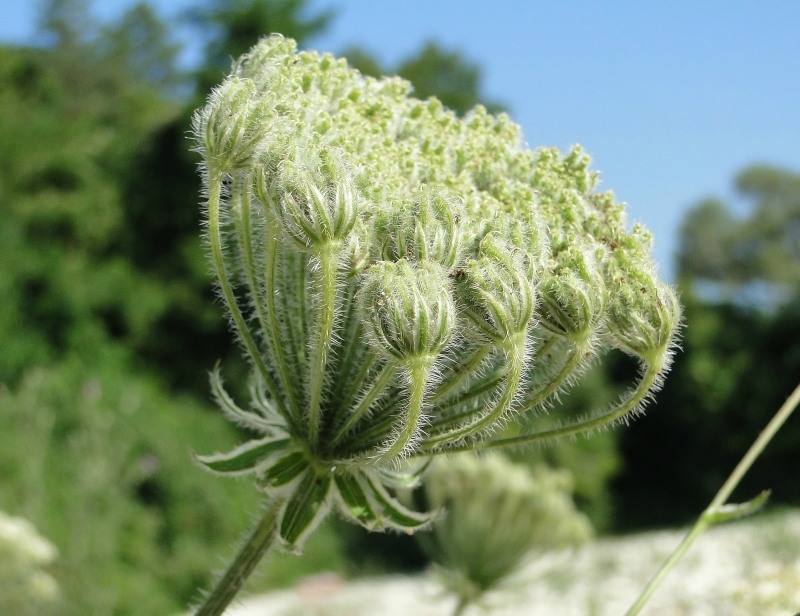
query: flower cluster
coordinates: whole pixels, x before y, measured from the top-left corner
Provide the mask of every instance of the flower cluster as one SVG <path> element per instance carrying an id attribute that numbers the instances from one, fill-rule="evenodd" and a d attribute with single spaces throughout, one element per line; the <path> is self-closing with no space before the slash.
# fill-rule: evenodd
<path id="1" fill-rule="evenodd" d="M 554 469 L 541 465 L 531 468 L 513 462 L 498 454 L 476 455 L 471 452 L 436 458 L 426 476 L 422 493 L 428 508 L 444 510 L 444 514 L 433 522 L 431 532 L 416 534 L 418 542 L 436 565 L 444 586 L 457 597 L 461 608 L 481 600 L 486 593 L 499 589 L 530 560 L 547 552 L 578 546 L 591 537 L 591 527 L 586 517 L 576 509 L 572 500 L 572 478 L 568 471 Z"/>
<path id="2" fill-rule="evenodd" d="M 278 536 L 295 548 L 333 506 L 365 528 L 412 530 L 428 523 L 430 516 L 406 509 L 392 494 L 393 487 L 409 484 L 431 455 L 450 451 L 524 444 L 592 430 L 618 422 L 639 410 L 668 368 L 681 316 L 675 293 L 655 274 L 648 233 L 638 225 L 629 230 L 623 208 L 610 193 L 596 192 L 597 176 L 579 147 L 564 155 L 553 149 L 530 150 L 523 145 L 520 128 L 504 115 L 492 116 L 479 106 L 461 119 L 434 99 L 416 100 L 403 79 L 365 77 L 333 56 L 297 51 L 294 41 L 273 35 L 242 57 L 193 120 L 207 199 L 207 246 L 223 301 L 255 375 L 251 405 L 241 409 L 224 390 L 218 372 L 211 379 L 216 398 L 228 418 L 260 435 L 231 452 L 198 458 L 213 472 L 251 475 L 279 507 Z M 536 432 L 534 420 L 509 437 L 501 429 L 513 418 L 547 410 L 597 356 L 616 348 L 637 357 L 642 367 L 640 380 L 611 408 L 599 409 L 574 422 Z"/>

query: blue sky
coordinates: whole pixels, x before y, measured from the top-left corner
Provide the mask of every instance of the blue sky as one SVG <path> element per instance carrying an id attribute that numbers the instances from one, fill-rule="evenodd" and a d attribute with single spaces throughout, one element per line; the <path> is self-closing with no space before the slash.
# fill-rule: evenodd
<path id="1" fill-rule="evenodd" d="M 523 130 L 530 146 L 553 145 L 564 148 L 579 142 L 593 156 L 595 168 L 602 172 L 602 188 L 611 189 L 628 205 L 630 219 L 645 223 L 656 235 L 655 256 L 664 275 L 671 277 L 678 229 L 686 208 L 707 195 L 731 198 L 731 179 L 738 170 L 756 161 L 800 170 L 800 2 L 786 1 L 622 2 L 539 2 L 531 0 L 338 0 L 311 0 L 310 9 L 339 8 L 329 32 L 313 41 L 312 48 L 336 52 L 357 43 L 391 66 L 409 56 L 431 39 L 481 65 L 485 97 L 504 103 Z M 0 21 L 0 42 L 33 40 L 36 2 L 29 0 L 4 0 L 4 19 Z M 94 2 L 97 17 L 112 18 L 132 4 L 132 0 L 105 0 Z M 158 13 L 168 18 L 203 0 L 159 0 Z"/>

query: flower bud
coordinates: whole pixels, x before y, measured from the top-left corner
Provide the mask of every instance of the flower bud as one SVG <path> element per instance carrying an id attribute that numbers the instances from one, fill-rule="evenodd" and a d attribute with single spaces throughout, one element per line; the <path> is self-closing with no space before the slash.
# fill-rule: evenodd
<path id="1" fill-rule="evenodd" d="M 370 344 L 379 352 L 396 360 L 422 359 L 432 362 L 452 338 L 456 322 L 456 308 L 451 294 L 449 281 L 445 271 L 438 265 L 428 261 L 413 263 L 405 260 L 394 262 L 380 262 L 372 266 L 365 272 L 362 286 L 358 293 L 361 316 Z"/>
<path id="2" fill-rule="evenodd" d="M 221 173 L 229 173 L 236 170 L 249 168 L 257 156 L 266 131 L 264 120 L 265 104 L 257 99 L 255 82 L 234 76 L 230 76 L 210 94 L 208 104 L 193 116 L 193 130 L 210 171 Z"/>
<path id="3" fill-rule="evenodd" d="M 594 254 L 590 246 L 581 248 L 570 246 L 555 255 L 554 262 L 537 286 L 540 302 L 538 313 L 540 325 L 559 335 L 569 337 L 578 342 L 589 342 L 604 315 L 606 296 L 606 288 Z"/>
<path id="4" fill-rule="evenodd" d="M 359 210 L 359 197 L 353 179 L 336 159 L 336 152 L 323 151 L 317 160 L 311 162 L 288 160 L 281 163 L 272 178 L 271 186 L 256 190 L 257 195 L 269 195 L 264 205 L 274 207 L 287 235 L 306 249 L 318 249 L 331 243 L 341 243 L 346 239 L 355 226 Z"/>
<path id="5" fill-rule="evenodd" d="M 646 263 L 627 263 L 619 257 L 611 267 L 608 283 L 610 300 L 608 330 L 614 342 L 621 350 L 655 364 L 662 364 L 669 356 L 681 322 L 681 309 L 676 293 L 666 284 L 654 276 Z"/>
<path id="6" fill-rule="evenodd" d="M 365 269 L 369 263 L 370 251 L 370 238 L 366 226 L 359 217 L 354 226 L 353 232 L 350 234 L 344 247 L 343 255 L 349 275 L 356 275 Z"/>
<path id="7" fill-rule="evenodd" d="M 521 213 L 507 216 L 504 225 L 503 236 L 508 238 L 512 245 L 523 250 L 527 255 L 529 279 L 534 281 L 543 270 L 549 254 L 549 241 L 546 227 L 534 207 L 525 208 Z"/>
<path id="8" fill-rule="evenodd" d="M 443 582 L 465 601 L 475 600 L 484 593 L 495 589 L 528 560 L 531 554 L 580 545 L 591 537 L 591 527 L 587 518 L 576 509 L 572 497 L 571 477 L 567 471 L 540 466 L 533 468 L 513 462 L 498 454 L 483 455 L 465 454 L 435 458 L 424 481 L 422 493 L 429 507 L 443 509 L 448 514 L 435 519 L 431 532 L 416 535 L 422 548 L 446 573 Z"/>
<path id="9" fill-rule="evenodd" d="M 471 260 L 462 268 L 456 271 L 457 293 L 466 308 L 466 312 L 479 334 L 493 341 L 502 341 L 525 330 L 532 319 L 535 307 L 535 295 L 533 287 L 528 277 L 528 255 L 522 250 L 510 247 L 507 243 L 490 234 L 480 241 L 478 258 Z"/>
<path id="10" fill-rule="evenodd" d="M 394 203 L 377 214 L 374 225 L 380 260 L 395 261 L 406 259 L 413 261 L 431 260 L 438 263 L 447 269 L 453 268 L 460 258 L 465 218 L 462 206 L 456 199 L 442 192 L 423 185 L 406 203 Z"/>
<path id="11" fill-rule="evenodd" d="M 232 70 L 233 74 L 251 79 L 257 83 L 261 82 L 270 77 L 274 78 L 276 73 L 280 72 L 280 66 L 285 64 L 287 60 L 296 50 L 296 42 L 280 35 L 273 35 L 262 40 L 247 53 L 241 56 L 235 63 Z"/>

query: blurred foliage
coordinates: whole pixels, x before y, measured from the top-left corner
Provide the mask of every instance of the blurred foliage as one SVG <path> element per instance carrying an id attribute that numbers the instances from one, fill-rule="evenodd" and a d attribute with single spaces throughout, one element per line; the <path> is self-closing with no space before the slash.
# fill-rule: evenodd
<path id="1" fill-rule="evenodd" d="M 800 290 L 800 172 L 764 165 L 753 165 L 741 171 L 734 180 L 736 194 L 743 203 L 728 204 L 716 198 L 704 199 L 688 212 L 682 225 L 678 259 L 679 275 L 686 281 L 692 280 L 694 290 L 706 298 L 747 303 L 756 307 L 769 308 L 795 300 Z"/>
<path id="2" fill-rule="evenodd" d="M 60 557 L 52 568 L 63 599 L 58 615 L 175 613 L 187 606 L 198 586 L 208 583 L 208 565 L 239 535 L 259 497 L 244 485 L 206 480 L 190 458 L 191 448 L 206 450 L 233 444 L 236 440 L 217 416 L 195 400 L 165 393 L 154 380 L 131 374 L 124 364 L 124 354 L 109 352 L 89 370 L 83 359 L 74 353 L 53 367 L 27 370 L 15 390 L 0 389 L 0 432 L 4 435 L 0 458 L 5 480 L 0 485 L 0 507 L 30 520 L 56 545 Z M 174 435 L 185 434 L 182 444 Z"/>

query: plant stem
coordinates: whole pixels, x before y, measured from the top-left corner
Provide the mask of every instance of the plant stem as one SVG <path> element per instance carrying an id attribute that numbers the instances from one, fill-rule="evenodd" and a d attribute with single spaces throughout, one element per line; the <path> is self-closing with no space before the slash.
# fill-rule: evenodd
<path id="1" fill-rule="evenodd" d="M 380 455 L 380 461 L 390 460 L 399 455 L 403 454 L 410 443 L 417 437 L 423 410 L 427 381 L 431 370 L 429 361 L 413 361 L 406 367 L 409 391 L 409 401 L 406 409 L 400 413 L 401 420 L 397 424 L 394 442 L 390 443 Z"/>
<path id="2" fill-rule="evenodd" d="M 426 449 L 434 448 L 444 443 L 453 442 L 479 432 L 499 419 L 511 408 L 524 372 L 525 357 L 527 348 L 527 339 L 524 331 L 510 338 L 504 351 L 507 361 L 507 372 L 502 391 L 493 407 L 473 421 L 464 423 L 448 430 L 444 430 L 423 440 L 422 446 Z"/>
<path id="3" fill-rule="evenodd" d="M 608 411 L 559 427 L 538 432 L 522 434 L 517 436 L 483 441 L 478 444 L 462 444 L 447 448 L 448 452 L 456 452 L 474 449 L 484 449 L 525 445 L 554 440 L 599 429 L 622 419 L 627 415 L 635 410 L 644 399 L 660 375 L 660 367 L 647 365 L 637 385 L 623 396 L 622 400 Z"/>
<path id="4" fill-rule="evenodd" d="M 452 614 L 452 616 L 461 616 L 469 605 L 470 601 L 468 598 L 461 596 L 458 601 Z"/>
<path id="5" fill-rule="evenodd" d="M 332 341 L 336 303 L 339 247 L 329 245 L 317 255 L 319 262 L 318 269 L 315 273 L 315 288 L 318 294 L 316 301 L 315 333 L 309 365 L 308 397 L 309 411 L 308 429 L 311 445 L 315 447 L 318 443 L 321 424 L 321 412 L 322 396 L 325 380 L 325 373 Z"/>
<path id="6" fill-rule="evenodd" d="M 371 406 L 375 401 L 386 389 L 395 375 L 396 369 L 396 365 L 392 363 L 387 363 L 363 395 L 361 399 L 355 407 L 349 411 L 349 415 L 343 425 L 339 427 L 333 437 L 332 442 L 334 446 L 340 443 L 347 434 L 368 412 Z"/>
<path id="7" fill-rule="evenodd" d="M 228 274 L 223 255 L 221 226 L 220 219 L 220 208 L 222 177 L 216 173 L 210 173 L 208 184 L 208 233 L 213 265 L 221 294 L 227 307 L 232 321 L 240 338 L 264 382 L 274 396 L 275 403 L 283 410 L 281 398 L 276 395 L 279 390 L 260 353 L 256 343 L 252 336 L 237 302 Z"/>
<path id="8" fill-rule="evenodd" d="M 271 547 L 276 529 L 278 516 L 282 503 L 282 499 L 274 499 L 269 504 L 266 511 L 249 536 L 222 577 L 216 584 L 214 589 L 207 597 L 199 609 L 195 612 L 195 616 L 221 616 L 262 558 Z"/>
<path id="9" fill-rule="evenodd" d="M 800 385 L 798 385 L 767 425 L 738 464 L 694 525 L 676 549 L 664 563 L 626 614 L 626 616 L 635 616 L 639 613 L 666 576 L 687 551 L 696 539 L 709 527 L 717 523 L 716 515 L 726 502 L 741 480 L 791 414 L 800 403 Z"/>
<path id="10" fill-rule="evenodd" d="M 286 338 L 282 338 L 281 333 L 280 321 L 287 318 L 287 311 L 280 312 L 277 302 L 278 288 L 276 281 L 276 271 L 278 267 L 278 250 L 279 246 L 278 223 L 270 207 L 264 209 L 266 222 L 263 252 L 263 296 L 266 312 L 265 338 L 270 345 L 270 350 L 277 368 L 281 389 L 286 395 L 292 425 L 299 429 L 303 419 L 296 387 L 297 377 L 287 357 L 287 351 L 292 352 L 295 348 L 291 338 L 291 328 L 286 329 Z M 298 354 L 292 353 L 296 362 Z"/>

